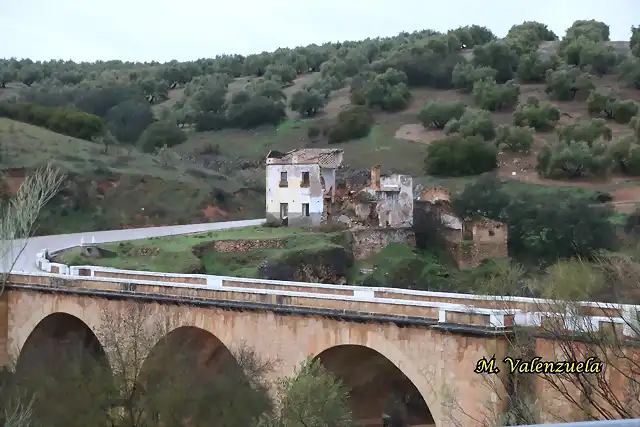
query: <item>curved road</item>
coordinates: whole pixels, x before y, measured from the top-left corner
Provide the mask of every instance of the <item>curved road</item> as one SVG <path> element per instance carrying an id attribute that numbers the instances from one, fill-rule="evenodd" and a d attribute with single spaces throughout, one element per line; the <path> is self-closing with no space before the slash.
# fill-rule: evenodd
<path id="1" fill-rule="evenodd" d="M 93 241 L 97 243 L 103 243 L 142 239 L 154 237 L 197 233 L 223 229 L 236 228 L 257 225 L 264 223 L 265 219 L 248 220 L 169 226 L 90 232 L 34 237 L 27 240 L 24 250 L 20 253 L 20 249 L 24 246 L 25 239 L 13 241 L 13 248 L 8 248 L 7 254 L 2 259 L 1 271 L 5 272 L 11 269 L 12 262 L 16 260 L 11 271 L 18 272 L 38 272 L 35 262 L 36 253 L 44 249 L 55 251 L 79 245 L 83 242 L 89 244 Z M 1 252 L 5 252 L 4 246 Z"/>

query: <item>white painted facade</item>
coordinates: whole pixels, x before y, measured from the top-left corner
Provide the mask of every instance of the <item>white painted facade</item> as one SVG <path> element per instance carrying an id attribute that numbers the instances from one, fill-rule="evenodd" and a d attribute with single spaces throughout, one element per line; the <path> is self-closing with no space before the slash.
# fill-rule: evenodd
<path id="1" fill-rule="evenodd" d="M 304 165 L 292 164 L 266 165 L 266 212 L 279 219 L 288 218 L 294 219 L 308 217 L 310 222 L 315 223 L 320 222 L 324 213 L 323 204 L 323 197 L 324 191 L 322 191 L 320 176 L 326 176 L 335 183 L 335 170 L 327 170 L 321 171 L 320 165 L 308 164 Z M 309 185 L 302 185 L 302 179 L 303 173 L 308 173 L 309 179 Z M 281 186 L 281 179 L 285 172 L 287 186 Z M 321 191 L 312 191 L 312 180 L 314 189 L 320 187 Z M 286 204 L 286 212 L 281 207 Z M 302 207 L 307 204 L 308 210 Z"/>
<path id="2" fill-rule="evenodd" d="M 320 224 L 327 216 L 325 200 L 333 201 L 335 196 L 336 170 L 342 160 L 342 151 L 325 149 L 307 149 L 294 151 L 284 154 L 270 154 L 266 162 L 266 205 L 267 221 L 290 224 L 315 226 Z"/>

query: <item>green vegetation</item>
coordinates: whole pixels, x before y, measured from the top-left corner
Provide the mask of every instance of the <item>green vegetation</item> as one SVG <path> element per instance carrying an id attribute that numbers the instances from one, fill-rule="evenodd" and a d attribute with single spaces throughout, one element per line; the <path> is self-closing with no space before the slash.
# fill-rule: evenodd
<path id="1" fill-rule="evenodd" d="M 200 273 L 246 277 L 258 277 L 262 274 L 270 274 L 263 269 L 269 267 L 269 263 L 290 265 L 295 271 L 300 267 L 297 263 L 322 264 L 322 258 L 333 250 L 337 250 L 341 256 L 347 254 L 342 236 L 337 233 L 324 233 L 286 227 L 255 226 L 237 229 L 215 231 L 192 235 L 145 239 L 102 245 L 104 249 L 115 252 L 116 257 L 91 258 L 82 254 L 79 247 L 59 254 L 58 258 L 61 262 L 72 265 L 96 265 L 124 269 L 181 273 Z M 214 241 L 238 239 L 257 240 L 281 239 L 284 247 L 276 248 L 255 249 L 245 252 L 217 252 L 213 246 Z M 319 279 L 328 280 L 335 279 L 336 274 L 328 270 L 327 276 Z M 350 267 L 348 260 L 339 270 Z M 324 260 L 335 268 L 330 259 Z M 290 272 L 294 276 L 302 272 Z"/>
<path id="2" fill-rule="evenodd" d="M 264 171 L 262 162 L 267 151 L 329 146 L 344 149 L 344 165 L 339 178 L 349 181 L 377 163 L 394 172 L 412 174 L 415 184 L 446 186 L 459 198 L 491 200 L 493 217 L 509 223 L 511 256 L 517 259 L 528 251 L 544 258 L 584 255 L 596 249 L 613 247 L 608 229 L 603 228 L 602 241 L 563 246 L 555 253 L 542 235 L 526 234 L 527 226 L 545 234 L 550 226 L 561 237 L 574 235 L 579 223 L 558 220 L 576 208 L 596 225 L 619 225 L 622 217 L 600 206 L 605 198 L 609 203 L 624 185 L 624 176 L 640 175 L 640 120 L 636 101 L 640 78 L 637 29 L 633 29 L 627 49 L 608 39 L 608 25 L 594 21 L 575 21 L 561 40 L 542 23 L 528 22 L 513 26 L 502 40 L 487 29 L 473 24 L 443 33 L 427 30 L 385 38 L 309 46 L 245 56 L 231 55 L 180 63 L 127 63 L 113 61 L 99 63 L 45 62 L 11 59 L 0 60 L 0 138 L 1 168 L 13 177 L 51 160 L 70 176 L 62 192 L 43 212 L 39 234 L 257 217 L 263 216 Z M 336 236 L 325 235 L 316 242 L 303 232 L 284 237 L 289 246 L 241 255 L 213 254 L 199 246 L 215 237 L 188 237 L 183 243 L 134 242 L 112 247 L 120 256 L 100 261 L 128 268 L 144 260 L 150 269 L 256 275 L 285 255 L 290 264 L 312 254 L 332 265 L 346 245 Z M 509 179 L 497 188 L 484 187 L 480 174 L 489 171 Z M 432 255 L 416 253 L 411 265 L 431 265 Z M 158 252 L 140 261 L 139 251 L 149 246 Z M 541 178 L 559 180 L 565 188 L 547 186 Z M 308 273 L 288 271 L 272 275 L 299 276 Z M 16 184 L 9 178 L 5 194 Z M 635 202 L 616 198 L 615 203 Z"/>
<path id="3" fill-rule="evenodd" d="M 92 258 L 75 249 L 59 256 L 68 264 L 95 264 L 130 269 L 204 273 L 334 283 L 346 277 L 349 282 L 417 289 L 638 302 L 640 213 L 615 212 L 614 208 L 637 200 L 619 200 L 617 191 L 629 186 L 624 177 L 640 176 L 640 120 L 637 100 L 640 87 L 640 28 L 635 27 L 626 46 L 609 40 L 609 27 L 601 21 L 577 20 L 567 29 L 562 40 L 542 23 L 528 22 L 513 26 L 502 40 L 485 27 L 470 25 L 442 33 L 426 30 L 389 37 L 290 48 L 250 55 L 224 55 L 187 62 L 149 63 L 0 60 L 0 167 L 5 173 L 3 199 L 15 192 L 16 182 L 30 170 L 52 161 L 68 178 L 59 194 L 42 212 L 38 233 L 43 234 L 263 216 L 264 172 L 262 162 L 267 151 L 330 146 L 345 149 L 343 177 L 348 180 L 377 163 L 394 172 L 414 175 L 414 183 L 443 185 L 453 190 L 453 209 L 469 221 L 481 216 L 508 223 L 510 260 L 492 260 L 470 270 L 457 270 L 432 217 L 416 215 L 417 248 L 393 243 L 371 258 L 355 262 L 343 233 L 262 227 L 108 244 L 115 257 Z M 174 359 L 157 361 L 169 377 L 149 376 L 143 399 L 138 399 L 138 388 L 106 380 L 103 371 L 60 351 L 47 353 L 39 347 L 35 353 L 46 356 L 50 371 L 42 375 L 26 362 L 31 382 L 0 381 L 1 397 L 12 405 L 22 396 L 35 395 L 26 424 L 58 426 L 130 425 L 133 418 L 163 425 L 185 423 L 255 426 L 258 422 L 268 426 L 348 424 L 344 390 L 316 364 L 303 365 L 297 376 L 279 383 L 280 413 L 273 413 L 259 378 L 251 378 L 252 390 L 235 376 L 222 377 L 224 387 L 196 383 L 206 377 L 184 369 L 196 366 L 195 359 L 180 364 Z M 126 310 L 130 325 L 104 320 L 101 341 L 117 347 L 106 350 L 132 357 L 150 352 L 138 345 L 160 341 L 135 328 L 145 324 L 133 310 Z M 284 247 L 238 252 L 215 252 L 214 243 L 223 239 L 281 239 Z M 581 383 L 576 385 L 588 413 L 603 402 L 589 401 L 589 396 L 611 396 L 609 385 Z M 139 379 L 140 360 L 119 360 L 113 368 Z M 637 418 L 635 408 L 614 399 L 612 418 Z M 511 409 L 519 424 L 533 424 L 521 411 Z M 56 404 L 60 395 L 79 405 L 70 409 Z M 549 184 L 539 178 L 553 179 L 565 187 L 520 182 L 515 179 Z M 66 361 L 74 368 L 66 371 L 54 362 Z M 231 410 L 242 398 L 244 411 Z M 407 420 L 394 420 L 391 425 L 405 425 Z M 565 350 L 576 351 L 572 341 Z"/>
<path id="4" fill-rule="evenodd" d="M 43 209 L 37 234 L 51 234 L 119 228 L 123 226 L 145 225 L 151 222 L 159 225 L 206 221 L 203 211 L 208 205 L 215 204 L 225 211 L 226 218 L 259 217 L 263 210 L 263 204 L 258 202 L 254 194 L 258 192 L 262 195 L 262 187 L 255 182 L 263 175 L 245 173 L 232 179 L 222 173 L 184 161 L 178 156 L 150 156 L 133 149 L 113 145 L 106 151 L 101 145 L 51 132 L 45 129 L 7 119 L 0 118 L 0 166 L 5 169 L 29 171 L 50 162 L 66 173 L 68 179 L 59 195 Z"/>

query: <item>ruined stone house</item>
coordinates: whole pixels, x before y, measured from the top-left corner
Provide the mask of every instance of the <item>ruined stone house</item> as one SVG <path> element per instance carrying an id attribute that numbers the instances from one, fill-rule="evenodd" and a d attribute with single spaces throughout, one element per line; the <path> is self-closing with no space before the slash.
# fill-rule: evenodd
<path id="1" fill-rule="evenodd" d="M 476 267 L 486 260 L 508 256 L 508 233 L 507 224 L 481 217 L 470 221 L 465 221 L 454 213 L 450 205 L 451 195 L 449 191 L 440 187 L 434 187 L 423 190 L 419 189 L 416 201 L 420 208 L 436 213 L 443 227 L 442 233 L 447 245 L 457 261 L 459 268 L 467 268 Z"/>
<path id="2" fill-rule="evenodd" d="M 353 195 L 355 220 L 365 225 L 383 228 L 407 228 L 413 226 L 413 190 L 412 177 L 408 175 L 401 175 L 397 174 L 380 176 L 380 166 L 375 166 L 371 171 L 371 178 L 370 185 Z"/>
<path id="3" fill-rule="evenodd" d="M 266 163 L 266 214 L 267 222 L 301 226 L 317 226 L 327 219 L 335 200 L 336 169 L 341 165 L 343 158 L 343 149 L 298 149 L 283 153 L 276 151 L 270 151 L 267 156 Z"/>

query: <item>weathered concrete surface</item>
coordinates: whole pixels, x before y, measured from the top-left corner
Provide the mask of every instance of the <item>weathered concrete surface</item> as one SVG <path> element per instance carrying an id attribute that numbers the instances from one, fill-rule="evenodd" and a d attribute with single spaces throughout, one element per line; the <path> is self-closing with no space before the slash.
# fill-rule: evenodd
<path id="1" fill-rule="evenodd" d="M 0 271 L 8 271 L 14 261 L 13 271 L 38 272 L 35 263 L 36 253 L 47 248 L 50 252 L 78 245 L 83 241 L 87 243 L 93 242 L 102 243 L 142 239 L 153 237 L 194 233 L 231 228 L 237 228 L 262 224 L 264 219 L 250 220 L 171 226 L 92 232 L 36 237 L 27 240 L 26 245 L 24 240 L 16 240 L 13 245 L 14 249 L 3 258 L 0 267 Z"/>
<path id="2" fill-rule="evenodd" d="M 354 371 L 364 362 L 356 350 L 366 347 L 380 354 L 403 373 L 424 400 L 438 427 L 453 425 L 444 407 L 453 393 L 467 414 L 480 416 L 488 402 L 500 400 L 486 386 L 487 378 L 473 373 L 477 360 L 488 355 L 506 355 L 506 342 L 503 338 L 469 337 L 448 334 L 423 328 L 402 328 L 392 324 L 362 323 L 348 322 L 309 316 L 280 316 L 270 312 L 246 311 L 225 311 L 217 308 L 170 305 L 147 304 L 156 319 L 180 319 L 174 326 L 193 326 L 209 332 L 219 339 L 225 346 L 232 349 L 243 342 L 254 348 L 261 357 L 279 361 L 273 376 L 291 375 L 299 364 L 309 356 L 317 356 L 332 348 L 331 354 L 340 355 L 343 376 Z M 132 309 L 133 302 L 118 300 L 108 300 L 88 296 L 48 294 L 21 290 L 7 290 L 8 311 L 7 322 L 8 347 L 14 355 L 19 353 L 33 330 L 46 317 L 55 313 L 66 313 L 76 317 L 88 325 L 94 333 L 102 327 L 101 313 L 105 310 L 114 313 Z M 372 395 L 371 391 L 376 390 L 385 395 L 388 391 L 381 384 L 409 384 L 399 374 L 398 378 L 379 379 L 368 384 L 364 378 L 346 378 L 345 383 L 359 382 L 359 389 L 370 390 L 361 400 L 352 402 L 360 418 L 376 418 L 380 416 L 379 408 L 364 401 L 381 402 L 382 396 Z M 394 372 L 389 365 L 380 372 Z M 370 369 L 377 369 L 374 362 Z M 405 390 L 411 396 L 412 390 Z"/>

